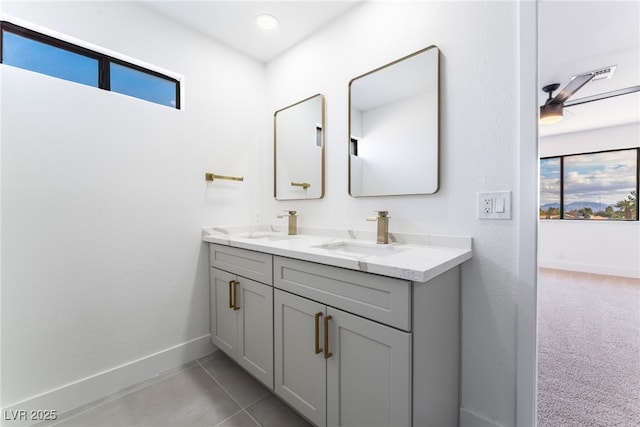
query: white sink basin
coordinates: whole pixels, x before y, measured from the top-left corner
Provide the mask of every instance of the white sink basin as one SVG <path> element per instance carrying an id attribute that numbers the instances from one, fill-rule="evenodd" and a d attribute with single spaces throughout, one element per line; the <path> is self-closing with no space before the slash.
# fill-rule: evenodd
<path id="1" fill-rule="evenodd" d="M 359 242 L 343 241 L 326 243 L 321 245 L 313 246 L 315 248 L 327 250 L 337 255 L 360 258 L 371 256 L 386 256 L 396 254 L 405 250 L 397 245 L 389 244 L 382 244 Z"/>
<path id="2" fill-rule="evenodd" d="M 295 235 L 289 235 L 282 233 L 274 232 L 270 232 L 259 231 L 253 232 L 245 233 L 234 235 L 234 237 L 256 240 L 262 240 L 275 241 L 291 239 L 298 237 Z"/>

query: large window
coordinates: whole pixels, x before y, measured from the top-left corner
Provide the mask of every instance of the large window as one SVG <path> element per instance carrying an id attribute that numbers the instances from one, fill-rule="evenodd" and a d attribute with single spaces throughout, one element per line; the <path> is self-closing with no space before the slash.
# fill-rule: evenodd
<path id="1" fill-rule="evenodd" d="M 32 31 L 3 20 L 0 24 L 0 37 L 1 59 L 4 64 L 119 93 L 174 108 L 180 108 L 180 82 L 172 77 L 119 60 L 104 54 Z"/>
<path id="2" fill-rule="evenodd" d="M 638 167 L 640 160 L 640 148 L 627 149 L 543 158 L 540 161 L 540 219 L 617 220 L 638 220 L 638 188 L 639 182 Z"/>

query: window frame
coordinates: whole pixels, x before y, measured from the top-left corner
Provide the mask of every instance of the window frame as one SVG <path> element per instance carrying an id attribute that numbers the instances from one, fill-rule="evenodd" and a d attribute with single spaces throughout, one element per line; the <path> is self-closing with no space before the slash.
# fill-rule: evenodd
<path id="1" fill-rule="evenodd" d="M 538 215 L 539 220 L 545 220 L 554 221 L 563 220 L 584 221 L 584 219 L 576 218 L 565 218 L 564 199 L 565 199 L 564 170 L 565 172 L 564 162 L 565 158 L 586 155 L 608 153 L 627 151 L 636 151 L 635 181 L 636 203 L 636 207 L 635 218 L 631 219 L 618 219 L 592 220 L 595 222 L 636 222 L 640 221 L 640 208 L 638 205 L 638 196 L 640 193 L 640 147 L 628 147 L 626 148 L 621 148 L 577 153 L 540 157 L 539 161 L 551 159 L 559 159 L 559 176 L 560 181 L 559 185 L 560 199 L 560 217 L 556 219 L 544 218 Z M 538 208 L 540 211 L 540 202 Z M 540 195 L 540 187 L 539 192 Z"/>
<path id="2" fill-rule="evenodd" d="M 169 81 L 175 85 L 175 106 L 159 103 L 130 95 L 126 95 L 151 103 L 181 110 L 181 80 L 167 75 L 121 59 L 63 40 L 24 27 L 5 20 L 0 20 L 0 63 L 3 63 L 4 33 L 5 31 L 63 50 L 76 54 L 97 60 L 98 62 L 98 84 L 97 88 L 109 91 L 111 91 L 110 66 L 111 63 L 117 64 L 156 77 Z M 51 76 L 55 78 L 60 77 Z"/>

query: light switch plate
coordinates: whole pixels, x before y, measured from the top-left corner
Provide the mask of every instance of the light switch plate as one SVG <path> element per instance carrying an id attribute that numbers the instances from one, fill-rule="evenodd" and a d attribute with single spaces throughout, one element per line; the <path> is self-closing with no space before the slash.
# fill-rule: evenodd
<path id="1" fill-rule="evenodd" d="M 494 192 L 478 192 L 478 219 L 511 219 L 511 191 L 498 191 Z"/>

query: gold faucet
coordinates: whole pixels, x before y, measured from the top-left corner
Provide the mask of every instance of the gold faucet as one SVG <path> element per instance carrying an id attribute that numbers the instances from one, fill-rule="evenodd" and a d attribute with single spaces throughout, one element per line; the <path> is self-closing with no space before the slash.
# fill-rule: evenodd
<path id="1" fill-rule="evenodd" d="M 365 219 L 368 221 L 377 221 L 377 238 L 376 242 L 379 244 L 388 244 L 388 236 L 389 238 L 388 228 L 389 220 L 388 211 L 376 211 L 379 215 L 376 217 L 369 217 Z"/>
<path id="2" fill-rule="evenodd" d="M 285 215 L 278 215 L 277 218 L 283 218 L 288 216 L 288 235 L 297 235 L 297 211 L 293 210 L 284 210 L 289 214 Z"/>

